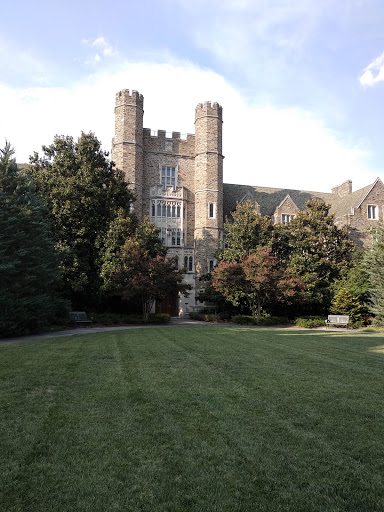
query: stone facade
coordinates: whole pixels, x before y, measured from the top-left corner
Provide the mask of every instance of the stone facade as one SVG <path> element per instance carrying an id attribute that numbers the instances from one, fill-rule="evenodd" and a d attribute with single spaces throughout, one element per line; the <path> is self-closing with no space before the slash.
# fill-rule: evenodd
<path id="1" fill-rule="evenodd" d="M 168 248 L 168 254 L 178 258 L 180 268 L 186 268 L 185 280 L 193 287 L 189 297 L 180 297 L 177 308 L 178 314 L 183 315 L 195 309 L 196 305 L 195 294 L 197 278 L 210 270 L 216 262 L 215 254 L 223 235 L 223 166 L 222 143 L 222 109 L 220 105 L 208 102 L 197 105 L 195 112 L 195 134 L 189 134 L 183 139 L 178 131 L 168 135 L 165 131 L 158 130 L 156 134 L 149 129 L 143 127 L 143 96 L 136 91 L 123 90 L 116 94 L 115 113 L 115 136 L 112 142 L 112 157 L 118 168 L 122 169 L 136 197 L 134 210 L 140 220 L 147 214 L 151 221 L 161 229 L 161 237 Z"/>
<path id="2" fill-rule="evenodd" d="M 161 235 L 170 255 L 177 256 L 180 268 L 186 268 L 185 280 L 193 287 L 189 297 L 179 297 L 175 309 L 175 314 L 183 315 L 200 307 L 195 298 L 195 290 L 199 288 L 198 277 L 212 269 L 216 262 L 215 255 L 223 237 L 223 224 L 225 217 L 229 216 L 239 202 L 252 201 L 258 214 L 270 216 L 275 223 L 289 223 L 299 211 L 304 209 L 307 200 L 319 198 L 330 204 L 337 226 L 347 226 L 354 241 L 365 248 L 369 243 L 368 230 L 384 217 L 384 186 L 379 178 L 372 184 L 353 193 L 351 180 L 333 188 L 331 193 L 324 193 L 239 185 L 223 184 L 222 123 L 222 107 L 216 103 L 198 104 L 195 110 L 195 134 L 188 134 L 184 139 L 178 131 L 168 135 L 163 129 L 155 132 L 143 127 L 144 97 L 136 91 L 122 90 L 116 94 L 115 113 L 115 135 L 112 142 L 112 159 L 124 173 L 135 195 L 134 210 L 140 220 L 146 215 L 161 229 Z"/>

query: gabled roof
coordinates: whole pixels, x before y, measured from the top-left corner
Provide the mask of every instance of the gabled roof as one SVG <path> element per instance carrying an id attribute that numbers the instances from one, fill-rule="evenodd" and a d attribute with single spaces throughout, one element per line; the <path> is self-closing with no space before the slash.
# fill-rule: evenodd
<path id="1" fill-rule="evenodd" d="M 357 208 L 359 208 L 363 202 L 367 197 L 370 193 L 375 187 L 378 184 L 376 183 L 380 183 L 382 186 L 383 184 L 379 177 L 375 179 L 375 181 L 371 186 L 368 191 L 364 196 L 356 207 Z"/>
<path id="2" fill-rule="evenodd" d="M 285 197 L 277 207 L 277 208 L 281 208 L 287 201 L 291 201 L 293 203 L 294 207 L 298 208 L 294 201 L 292 199 L 290 195 L 288 193 Z"/>
<path id="3" fill-rule="evenodd" d="M 298 209 L 304 210 L 306 206 L 306 202 L 314 198 L 321 199 L 332 206 L 330 212 L 337 218 L 353 213 L 353 209 L 358 208 L 377 184 L 379 183 L 384 186 L 380 178 L 377 178 L 374 183 L 341 197 L 337 194 L 320 192 L 289 189 L 283 189 L 243 185 L 227 184 L 223 184 L 224 197 L 223 208 L 224 212 L 224 216 L 228 216 L 236 209 L 236 205 L 241 199 L 248 195 L 253 198 L 260 206 L 260 214 L 272 217 L 277 207 L 281 207 L 288 197 L 291 199 Z"/>
<path id="4" fill-rule="evenodd" d="M 249 195 L 260 205 L 260 213 L 264 216 L 266 215 L 272 217 L 277 207 L 289 196 L 295 204 L 300 210 L 304 210 L 307 201 L 316 198 L 322 199 L 329 204 L 333 196 L 331 193 L 326 193 L 285 189 L 229 184 L 223 184 L 224 197 L 223 208 L 224 216 L 228 216 L 236 209 L 236 205 L 244 196 Z"/>

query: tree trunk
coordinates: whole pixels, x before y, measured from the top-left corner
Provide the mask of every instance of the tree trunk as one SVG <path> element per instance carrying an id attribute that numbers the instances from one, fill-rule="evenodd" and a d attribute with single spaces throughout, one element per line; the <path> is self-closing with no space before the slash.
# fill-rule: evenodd
<path id="1" fill-rule="evenodd" d="M 261 313 L 261 304 L 260 299 L 257 299 L 257 321 L 259 324 Z"/>

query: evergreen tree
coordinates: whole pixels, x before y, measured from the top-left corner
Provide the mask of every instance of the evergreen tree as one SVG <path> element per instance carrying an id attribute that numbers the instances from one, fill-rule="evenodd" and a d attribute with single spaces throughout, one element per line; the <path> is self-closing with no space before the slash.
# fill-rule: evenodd
<path id="1" fill-rule="evenodd" d="M 372 234 L 372 245 L 370 249 L 365 252 L 363 260 L 363 267 L 366 273 L 368 274 L 371 285 L 370 293 L 371 309 L 375 317 L 376 324 L 384 325 L 384 224 L 379 224 Z"/>
<path id="2" fill-rule="evenodd" d="M 60 266 L 65 286 L 65 296 L 73 301 L 73 307 L 83 307 L 97 299 L 102 281 L 100 275 L 106 235 L 119 210 L 123 209 L 124 215 L 128 215 L 132 196 L 122 175 L 107 158 L 108 154 L 101 150 L 101 144 L 93 133 L 82 133 L 76 143 L 72 137 L 56 136 L 51 146 L 42 146 L 43 154 L 41 158 L 36 152 L 30 160 L 32 165 L 31 173 L 37 185 L 38 191 L 43 198 L 49 210 L 49 216 L 56 244 L 60 257 Z"/>
<path id="3" fill-rule="evenodd" d="M 238 261 L 252 253 L 260 246 L 269 246 L 272 238 L 273 225 L 270 218 L 259 215 L 255 210 L 253 203 L 250 200 L 237 205 L 236 209 L 232 214 L 232 221 L 227 219 L 224 227 L 225 235 L 225 246 L 219 253 L 219 258 L 228 261 Z"/>
<path id="4" fill-rule="evenodd" d="M 7 142 L 5 148 L 0 150 L 0 330 L 1 336 L 15 336 L 37 331 L 65 316 L 68 311 L 66 303 L 58 297 L 60 282 L 57 258 L 55 252 L 53 240 L 50 235 L 42 201 L 38 197 L 32 184 L 19 174 L 11 145 Z"/>
<path id="5" fill-rule="evenodd" d="M 355 327 L 361 327 L 364 322 L 364 307 L 359 301 L 356 297 L 352 296 L 348 290 L 341 288 L 337 293 L 334 298 L 331 305 L 330 309 L 330 313 L 335 314 L 345 315 L 349 315 L 350 319 L 350 323 Z"/>
<path id="6" fill-rule="evenodd" d="M 354 244 L 349 238 L 346 228 L 340 229 L 335 225 L 333 215 L 329 214 L 330 206 L 318 199 L 314 199 L 306 203 L 306 210 L 298 212 L 295 218 L 288 224 L 289 250 L 287 257 L 290 265 L 303 280 L 306 290 L 308 307 L 319 314 L 328 311 L 332 298 L 332 284 L 349 268 L 354 248 Z"/>

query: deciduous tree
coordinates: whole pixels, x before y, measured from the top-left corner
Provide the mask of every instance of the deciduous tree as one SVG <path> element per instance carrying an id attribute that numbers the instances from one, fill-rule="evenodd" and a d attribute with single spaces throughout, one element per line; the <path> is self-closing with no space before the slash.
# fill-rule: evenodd
<path id="1" fill-rule="evenodd" d="M 222 259 L 212 273 L 212 286 L 235 305 L 239 304 L 242 299 L 248 304 L 253 316 L 260 320 L 261 306 L 269 300 L 290 302 L 302 296 L 303 284 L 298 276 L 289 268 L 284 268 L 279 265 L 276 257 L 272 255 L 272 250 L 268 247 L 258 247 L 253 253 L 245 257 L 239 262 L 234 261 L 228 262 Z"/>
<path id="2" fill-rule="evenodd" d="M 178 269 L 176 262 L 172 259 L 168 259 L 162 254 L 153 254 L 143 239 L 130 237 L 120 250 L 104 269 L 105 289 L 113 295 L 119 296 L 125 301 L 136 299 L 142 303 L 143 316 L 146 321 L 156 299 L 161 300 L 169 294 L 176 292 L 185 292 L 191 287 L 183 283 L 183 274 Z"/>

